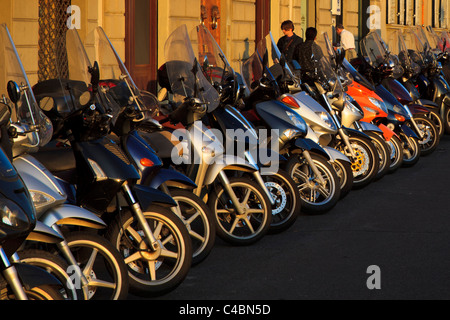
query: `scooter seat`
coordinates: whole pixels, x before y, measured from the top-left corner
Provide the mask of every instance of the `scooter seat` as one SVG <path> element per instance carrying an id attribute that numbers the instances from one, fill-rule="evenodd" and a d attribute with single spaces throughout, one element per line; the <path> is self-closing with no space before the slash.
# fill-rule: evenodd
<path id="1" fill-rule="evenodd" d="M 161 159 L 171 159 L 173 150 L 180 142 L 178 141 L 172 141 L 173 137 L 171 131 L 157 131 L 159 132 L 147 133 L 141 133 L 141 135 L 146 141 L 154 150 Z"/>
<path id="2" fill-rule="evenodd" d="M 64 147 L 50 146 L 46 146 L 33 155 L 36 159 L 54 175 L 64 180 L 69 182 L 73 182 L 76 177 L 76 163 L 75 158 L 73 152 L 71 148 Z"/>

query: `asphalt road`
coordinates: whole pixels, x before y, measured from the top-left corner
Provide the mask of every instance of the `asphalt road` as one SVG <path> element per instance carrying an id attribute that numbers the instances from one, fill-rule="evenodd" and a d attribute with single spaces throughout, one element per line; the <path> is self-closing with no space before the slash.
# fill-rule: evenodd
<path id="1" fill-rule="evenodd" d="M 448 205 L 450 198 L 450 137 L 445 135 L 436 151 L 430 156 L 421 158 L 418 164 L 411 168 L 403 168 L 359 191 L 353 191 L 330 212 L 320 216 L 300 216 L 293 227 L 281 234 L 266 237 L 256 244 L 248 247 L 231 247 L 218 239 L 209 257 L 202 263 L 191 270 L 186 280 L 175 291 L 157 299 L 166 300 L 226 301 L 231 300 L 318 300 L 429 299 L 450 299 L 450 212 Z M 380 285 L 380 289 L 368 289 L 368 278 L 370 284 Z M 376 273 L 368 273 L 369 266 L 377 266 Z M 139 299 L 130 295 L 130 300 Z"/>

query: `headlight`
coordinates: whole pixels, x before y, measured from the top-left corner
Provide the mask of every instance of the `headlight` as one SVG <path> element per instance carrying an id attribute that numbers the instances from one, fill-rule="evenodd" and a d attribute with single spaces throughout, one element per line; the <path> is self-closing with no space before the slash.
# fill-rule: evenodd
<path id="1" fill-rule="evenodd" d="M 356 113 L 362 115 L 360 116 L 364 116 L 363 112 L 353 104 L 349 102 L 346 102 L 345 105 L 345 107 L 349 109 L 352 113 Z"/>
<path id="2" fill-rule="evenodd" d="M 14 228 L 19 229 L 27 229 L 30 223 L 28 218 L 21 208 L 17 205 L 11 201 L 3 198 L 0 202 L 0 220 L 3 225 Z"/>
<path id="3" fill-rule="evenodd" d="M 387 109 L 385 103 L 381 101 L 371 97 L 369 97 L 368 100 L 378 108 L 382 110 L 387 113 Z M 378 113 L 377 111 L 376 113 Z"/>
<path id="4" fill-rule="evenodd" d="M 316 114 L 320 117 L 322 121 L 323 121 L 333 130 L 337 130 L 337 128 L 330 114 L 326 112 L 317 112 Z"/>
<path id="5" fill-rule="evenodd" d="M 404 108 L 406 112 L 407 115 L 411 118 L 413 118 L 413 115 L 410 110 L 408 106 L 405 105 Z"/>
<path id="6" fill-rule="evenodd" d="M 286 111 L 286 113 L 295 126 L 302 132 L 305 133 L 307 132 L 307 125 L 304 119 L 298 115 L 290 112 L 288 111 Z"/>
<path id="7" fill-rule="evenodd" d="M 402 115 L 407 115 L 407 113 L 404 108 L 403 106 L 398 105 L 394 105 L 393 110 L 395 110 L 393 111 Z"/>
<path id="8" fill-rule="evenodd" d="M 288 129 L 283 132 L 283 138 L 287 139 L 285 140 L 290 140 L 295 138 L 296 137 L 301 135 L 302 133 L 298 130 L 292 129 Z"/>
<path id="9" fill-rule="evenodd" d="M 36 209 L 39 209 L 43 207 L 51 204 L 55 202 L 55 199 L 52 197 L 44 193 L 38 191 L 34 191 L 30 190 L 30 194 L 32 198 L 33 203 Z"/>

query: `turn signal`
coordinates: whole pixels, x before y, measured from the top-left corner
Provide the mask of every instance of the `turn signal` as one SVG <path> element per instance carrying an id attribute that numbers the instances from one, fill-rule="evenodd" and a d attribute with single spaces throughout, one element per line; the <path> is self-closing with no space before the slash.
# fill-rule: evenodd
<path id="1" fill-rule="evenodd" d="M 141 165 L 145 167 L 150 167 L 154 166 L 154 162 L 153 162 L 150 160 L 146 158 L 144 158 L 140 160 Z"/>
<path id="2" fill-rule="evenodd" d="M 285 96 L 285 97 L 281 99 L 282 102 L 286 104 L 295 109 L 300 109 L 300 107 L 298 103 L 297 103 L 293 97 L 289 96 Z"/>
<path id="3" fill-rule="evenodd" d="M 404 122 L 406 121 L 405 117 L 402 116 L 398 114 L 396 114 L 395 117 L 399 122 Z"/>

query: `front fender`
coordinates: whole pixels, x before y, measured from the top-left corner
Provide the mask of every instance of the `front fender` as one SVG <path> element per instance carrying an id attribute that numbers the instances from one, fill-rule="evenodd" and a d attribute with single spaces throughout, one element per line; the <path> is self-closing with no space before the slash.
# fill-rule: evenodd
<path id="1" fill-rule="evenodd" d="M 328 153 L 318 144 L 312 140 L 310 139 L 309 139 L 300 138 L 295 141 L 295 145 L 296 147 L 301 149 L 315 152 L 323 156 L 328 160 L 330 160 L 330 157 Z"/>
<path id="2" fill-rule="evenodd" d="M 347 131 L 348 135 L 351 136 L 355 136 L 364 137 L 371 140 L 371 139 L 368 135 L 361 131 L 350 128 L 344 127 L 344 130 Z"/>
<path id="3" fill-rule="evenodd" d="M 62 235 L 40 221 L 37 221 L 35 228 L 33 230 L 28 236 L 26 240 L 29 241 L 34 241 L 44 243 L 54 243 L 52 244 L 60 243 L 64 241 L 64 237 Z"/>
<path id="4" fill-rule="evenodd" d="M 163 192 L 159 190 L 142 185 L 133 185 L 132 189 L 133 193 L 140 205 L 142 210 L 145 211 L 149 209 L 151 205 L 159 205 L 165 207 L 176 207 L 177 204 L 172 197 Z"/>
<path id="5" fill-rule="evenodd" d="M 331 159 L 330 161 L 334 162 L 338 160 L 344 161 L 345 162 L 352 163 L 349 158 L 339 151 L 333 148 L 327 146 L 323 148 L 328 154 L 330 159 Z"/>
<path id="6" fill-rule="evenodd" d="M 80 207 L 67 204 L 64 204 L 47 211 L 40 219 L 41 222 L 50 227 L 54 225 L 68 225 L 86 227 L 96 229 L 103 229 L 107 226 L 103 220 L 92 212 Z"/>
<path id="7" fill-rule="evenodd" d="M 212 165 L 210 165 L 206 174 L 204 182 L 204 185 L 209 185 L 213 183 L 216 179 L 219 174 L 222 170 L 235 170 L 248 172 L 252 172 L 259 171 L 259 167 L 255 165 L 248 162 L 242 158 L 230 155 L 224 155 L 221 159 L 217 159 Z"/>
<path id="8" fill-rule="evenodd" d="M 171 169 L 160 169 L 156 175 L 152 177 L 147 177 L 142 184 L 154 189 L 158 189 L 161 185 L 165 183 L 169 186 L 184 188 L 195 189 L 198 185 L 185 175 L 175 170 Z"/>
<path id="9" fill-rule="evenodd" d="M 371 123 L 365 122 L 359 122 L 360 125 L 364 133 L 365 132 L 375 132 L 382 133 L 383 131 L 377 126 Z"/>
<path id="10" fill-rule="evenodd" d="M 30 290 L 37 287 L 45 285 L 62 286 L 61 282 L 55 277 L 43 269 L 35 266 L 18 262 L 20 263 L 14 263 L 12 264 L 15 268 L 26 290 Z"/>
<path id="11" fill-rule="evenodd" d="M 416 138 L 418 139 L 418 137 L 416 133 L 408 126 L 406 125 L 408 124 L 403 124 L 401 127 L 401 129 L 405 135 L 409 137 Z"/>
<path id="12" fill-rule="evenodd" d="M 418 115 L 427 114 L 431 111 L 430 110 L 427 106 L 424 106 L 416 104 L 410 104 L 412 105 L 407 105 L 407 106 L 412 114 L 414 115 Z"/>

